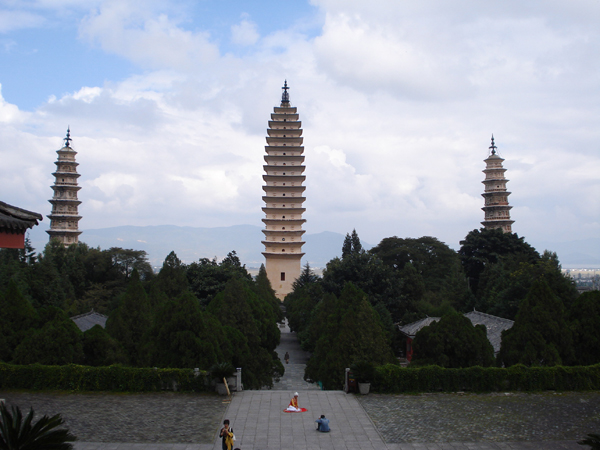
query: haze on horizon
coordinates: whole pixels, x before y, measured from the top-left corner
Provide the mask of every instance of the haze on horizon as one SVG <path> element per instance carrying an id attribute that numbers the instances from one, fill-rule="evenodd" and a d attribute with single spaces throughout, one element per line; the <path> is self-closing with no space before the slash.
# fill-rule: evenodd
<path id="1" fill-rule="evenodd" d="M 358 231 L 360 238 L 375 244 L 387 236 L 411 237 L 434 236 L 453 247 L 483 220 L 483 171 L 492 132 L 508 173 L 513 230 L 533 245 L 600 237 L 600 30 L 600 3 L 591 0 L 494 2 L 425 0 L 419 3 L 393 0 L 312 0 L 308 2 L 232 1 L 33 0 L 21 2 L 11 0 L 0 5 L 0 171 L 3 201 L 47 215 L 57 153 L 69 125 L 74 148 L 79 154 L 81 230 L 127 225 L 172 225 L 210 227 L 246 224 L 261 226 L 263 158 L 267 123 L 274 106 L 279 104 L 283 80 L 288 80 L 292 105 L 297 107 L 302 121 L 306 160 L 306 233 Z M 49 228 L 47 217 L 39 227 Z"/>

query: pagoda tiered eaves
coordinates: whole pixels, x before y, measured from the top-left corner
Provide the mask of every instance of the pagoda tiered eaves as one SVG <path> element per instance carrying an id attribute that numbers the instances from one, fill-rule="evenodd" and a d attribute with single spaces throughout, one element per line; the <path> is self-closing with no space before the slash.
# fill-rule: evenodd
<path id="1" fill-rule="evenodd" d="M 65 144 L 61 149 L 57 151 L 58 158 L 55 163 L 57 167 L 56 171 L 52 174 L 55 178 L 55 183 L 51 187 L 54 193 L 53 198 L 48 201 L 52 204 L 52 209 L 51 214 L 47 216 L 50 220 L 50 229 L 46 231 L 49 235 L 51 239 L 56 239 L 66 246 L 78 242 L 78 237 L 81 233 L 78 228 L 78 223 L 81 217 L 78 213 L 78 207 L 82 202 L 78 200 L 77 193 L 82 188 L 78 186 L 78 179 L 81 175 L 77 173 L 77 168 L 78 164 L 75 159 L 76 152 L 70 145 L 70 130 L 68 130 L 65 140 Z"/>
<path id="2" fill-rule="evenodd" d="M 268 125 L 264 159 L 265 163 L 263 179 L 265 183 L 263 189 L 265 194 L 262 198 L 266 205 L 261 209 L 265 214 L 263 221 L 265 228 L 263 232 L 266 238 L 261 242 L 265 247 L 266 268 L 268 277 L 278 297 L 282 300 L 292 289 L 292 284 L 301 272 L 302 247 L 304 243 L 301 236 L 306 232 L 301 228 L 305 221 L 302 216 L 306 209 L 302 206 L 306 199 L 303 195 L 306 187 L 301 185 L 305 181 L 304 170 L 304 152 L 301 122 L 296 107 L 290 106 L 287 82 L 284 84 L 281 105 L 275 108 Z"/>
<path id="3" fill-rule="evenodd" d="M 515 221 L 510 218 L 510 209 L 513 207 L 508 204 L 508 197 L 511 193 L 507 191 L 506 184 L 509 180 L 505 178 L 506 169 L 504 169 L 502 164 L 504 160 L 497 154 L 493 136 L 490 148 L 491 152 L 486 161 L 486 167 L 483 171 L 485 175 L 484 183 L 484 192 L 482 195 L 484 198 L 484 221 L 480 223 L 486 228 L 500 228 L 505 232 L 512 232 L 512 225 Z"/>

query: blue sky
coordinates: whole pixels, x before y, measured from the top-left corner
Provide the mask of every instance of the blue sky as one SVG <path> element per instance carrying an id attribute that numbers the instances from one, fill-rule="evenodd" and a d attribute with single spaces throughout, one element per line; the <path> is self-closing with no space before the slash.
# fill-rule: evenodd
<path id="1" fill-rule="evenodd" d="M 600 2 L 590 0 L 500 1 L 317 0 L 288 2 L 260 1 L 6 0 L 0 4 L 0 150 L 1 200 L 48 215 L 54 162 L 66 130 L 70 126 L 79 164 L 82 230 L 124 225 L 226 226 L 240 224 L 262 225 L 262 169 L 267 121 L 278 103 L 284 78 L 289 81 L 292 104 L 298 107 L 305 135 L 307 231 L 311 234 L 326 230 L 345 233 L 355 228 L 365 241 L 376 243 L 386 236 L 414 237 L 434 235 L 453 247 L 483 220 L 482 175 L 492 132 L 506 166 L 514 230 L 534 245 L 600 237 L 600 17 Z"/>
<path id="2" fill-rule="evenodd" d="M 2 72 L 3 97 L 10 103 L 18 104 L 21 109 L 32 110 L 41 105 L 52 96 L 61 96 L 77 90 L 84 85 L 102 86 L 106 81 L 122 80 L 142 69 L 125 58 L 109 53 L 79 37 L 79 22 L 90 13 L 91 8 L 62 8 L 54 9 L 41 3 L 36 8 L 36 2 L 8 3 L 3 11 L 15 14 L 26 13 L 33 15 L 23 27 L 0 34 L 0 61 Z M 314 36 L 319 30 L 318 10 L 307 2 L 290 2 L 283 7 L 281 2 L 264 0 L 259 2 L 206 0 L 200 1 L 177 2 L 173 4 L 165 3 L 158 11 L 176 14 L 179 18 L 181 28 L 189 31 L 202 30 L 209 34 L 211 41 L 218 44 L 221 52 L 242 55 L 247 51 L 246 46 L 231 43 L 231 27 L 240 23 L 241 19 L 251 20 L 259 34 L 269 34 L 296 23 L 307 36 Z M 11 28 L 10 24 L 4 24 L 4 30 Z"/>

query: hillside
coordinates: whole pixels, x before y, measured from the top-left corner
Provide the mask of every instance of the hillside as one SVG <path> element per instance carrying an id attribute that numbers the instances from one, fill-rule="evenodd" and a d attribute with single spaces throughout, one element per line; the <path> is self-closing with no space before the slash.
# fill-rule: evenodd
<path id="1" fill-rule="evenodd" d="M 187 263 L 206 257 L 221 259 L 230 251 L 235 250 L 246 267 L 259 267 L 264 260 L 261 253 L 264 248 L 261 242 L 264 236 L 259 226 L 248 225 L 208 228 L 163 225 L 159 226 L 126 226 L 84 230 L 80 240 L 91 246 L 107 249 L 113 246 L 147 251 L 151 264 L 160 266 L 167 254 L 174 250 L 180 259 Z M 600 268 L 600 238 L 557 243 L 537 242 L 533 239 L 526 240 L 541 253 L 546 249 L 556 252 L 563 268 Z M 306 242 L 303 248 L 306 254 L 303 264 L 307 261 L 315 268 L 322 267 L 335 256 L 340 256 L 344 234 L 327 231 L 303 236 Z M 29 231 L 34 248 L 41 251 L 47 242 L 46 223 Z M 363 247 L 369 250 L 373 245 L 362 241 Z M 457 248 L 451 243 L 446 243 L 452 247 Z"/>

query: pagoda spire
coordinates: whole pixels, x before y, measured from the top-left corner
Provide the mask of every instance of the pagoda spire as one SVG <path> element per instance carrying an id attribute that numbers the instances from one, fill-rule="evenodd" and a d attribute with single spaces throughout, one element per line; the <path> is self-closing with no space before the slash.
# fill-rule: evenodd
<path id="1" fill-rule="evenodd" d="M 492 133 L 491 142 L 491 146 L 489 147 L 491 156 L 492 155 L 495 155 L 496 153 L 497 148 L 494 141 L 494 137 Z"/>
<path id="2" fill-rule="evenodd" d="M 263 179 L 265 183 L 263 200 L 266 204 L 262 209 L 265 214 L 263 221 L 265 225 L 263 244 L 267 276 L 278 298 L 282 300 L 291 292 L 293 283 L 301 274 L 302 247 L 304 243 L 302 237 L 305 232 L 301 226 L 307 221 L 302 218 L 305 186 L 301 186 L 305 180 L 304 169 L 304 151 L 301 123 L 296 107 L 290 107 L 287 80 L 283 87 L 281 106 L 275 108 L 268 123 L 266 152 Z"/>
<path id="3" fill-rule="evenodd" d="M 287 84 L 287 80 L 284 81 L 284 85 L 282 88 L 283 92 L 282 93 L 281 106 L 288 105 L 288 107 L 290 102 L 289 99 L 289 94 L 288 92 L 289 88 Z"/>
<path id="4" fill-rule="evenodd" d="M 485 203 L 482 209 L 485 215 L 484 220 L 481 224 L 486 228 L 500 228 L 505 232 L 512 232 L 512 225 L 515 221 L 510 218 L 510 211 L 512 207 L 508 202 L 508 197 L 511 193 L 507 191 L 506 183 L 510 181 L 505 178 L 506 169 L 502 168 L 504 159 L 498 155 L 493 135 L 492 134 L 490 150 L 490 155 L 483 161 L 486 163 L 485 176 L 485 180 L 482 182 L 485 186 L 483 195 Z"/>
<path id="5" fill-rule="evenodd" d="M 52 205 L 52 210 L 51 214 L 47 216 L 50 220 L 50 229 L 46 231 L 50 236 L 50 240 L 55 239 L 60 241 L 65 247 L 78 242 L 78 238 L 81 233 L 78 228 L 78 223 L 81 218 L 78 213 L 78 207 L 82 202 L 78 200 L 77 193 L 82 188 L 78 186 L 78 179 L 80 175 L 76 172 L 78 164 L 75 159 L 76 152 L 71 146 L 70 127 L 68 127 L 64 145 L 61 149 L 57 151 L 58 157 L 56 163 L 56 171 L 52 174 L 55 178 L 54 185 L 50 187 L 54 190 L 54 196 L 49 201 Z"/>
<path id="6" fill-rule="evenodd" d="M 68 126 L 66 137 L 66 138 L 62 139 L 65 141 L 65 147 L 70 147 L 70 142 L 72 139 L 70 137 L 70 126 Z"/>

